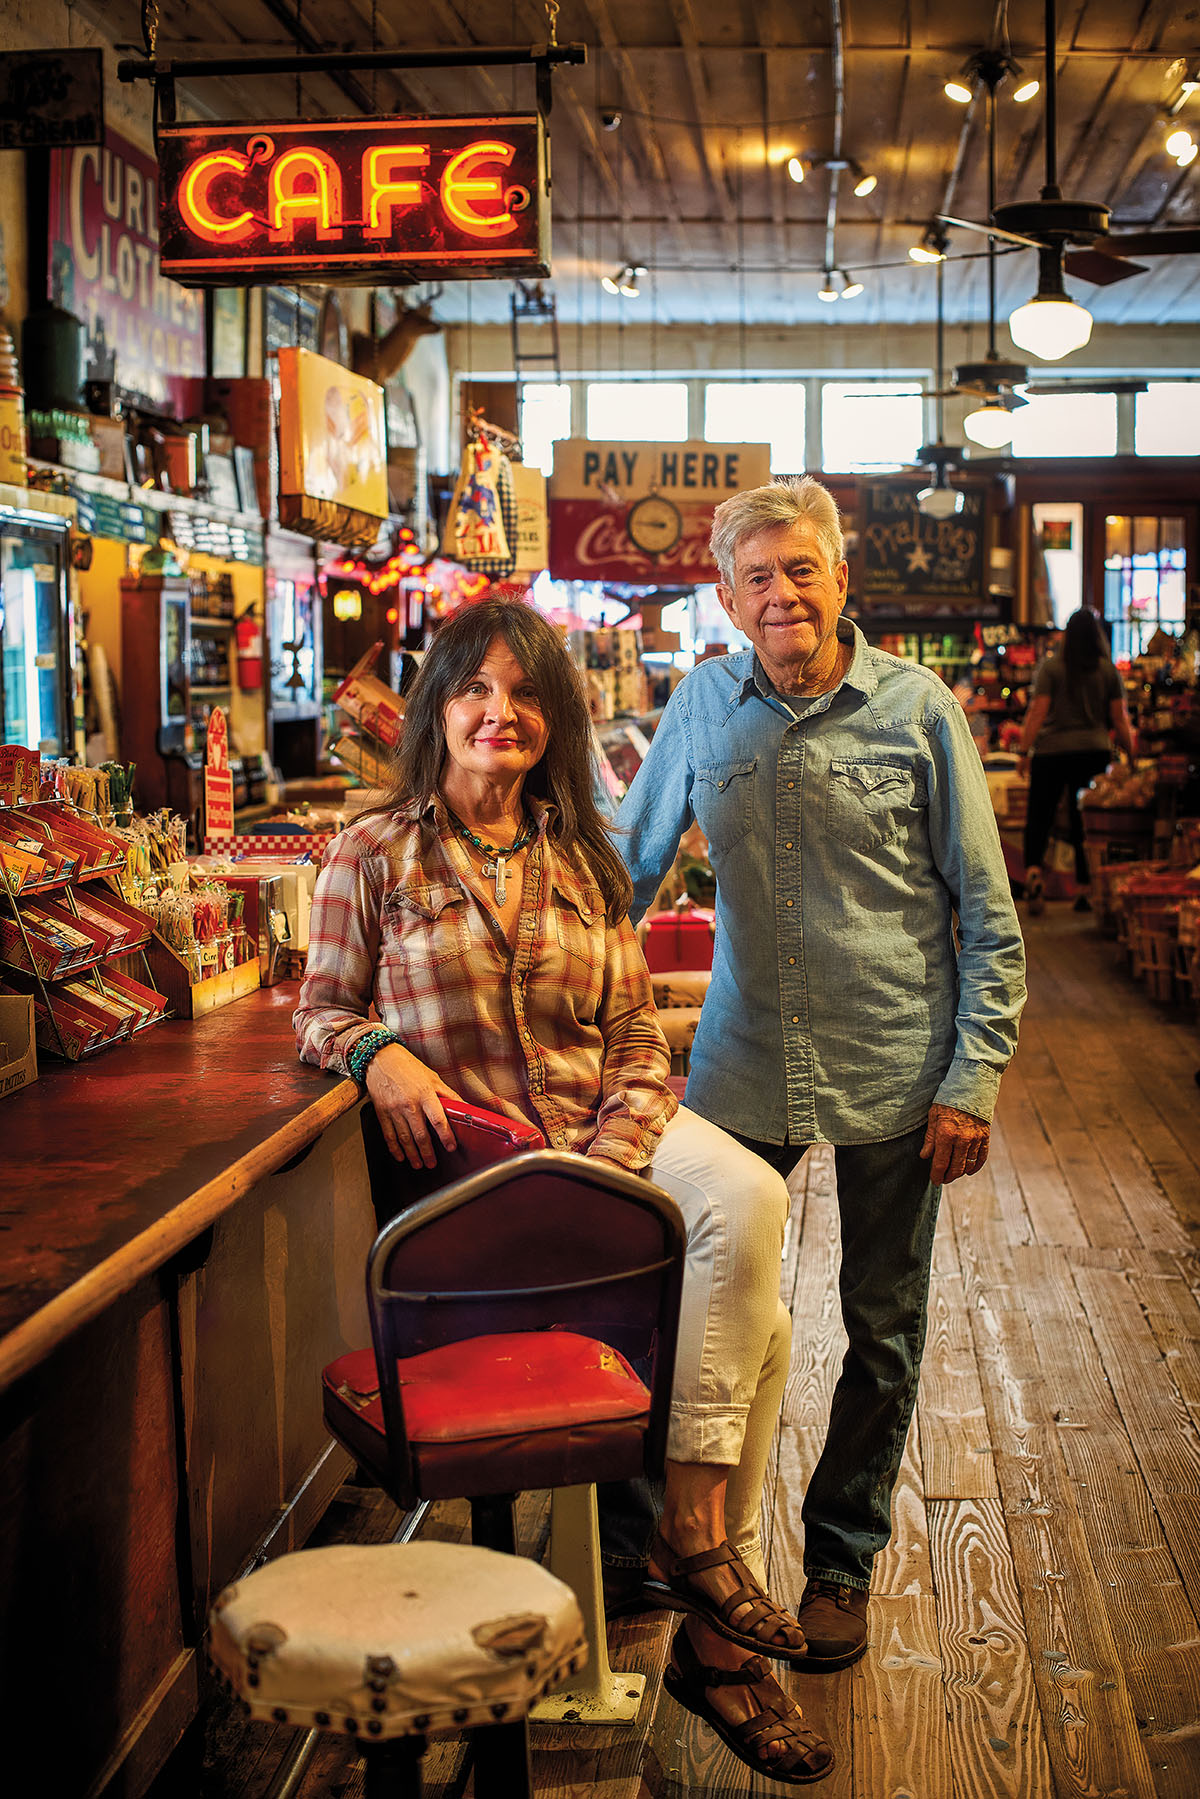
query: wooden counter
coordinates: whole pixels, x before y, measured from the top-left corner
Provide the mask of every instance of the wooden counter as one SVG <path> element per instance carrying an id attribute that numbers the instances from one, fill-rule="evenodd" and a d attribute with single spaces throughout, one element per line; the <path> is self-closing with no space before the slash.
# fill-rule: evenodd
<path id="1" fill-rule="evenodd" d="M 199 1235 L 264 1176 L 280 1168 L 358 1101 L 355 1084 L 299 1062 L 291 1026 L 298 987 L 288 983 L 257 991 L 200 1021 L 167 1021 L 132 1043 L 71 1066 L 43 1057 L 40 1080 L 0 1105 L 4 1168 L 0 1223 L 0 1392 L 72 1331 Z"/>
<path id="2" fill-rule="evenodd" d="M 6 1780 L 19 1792 L 50 1782 L 58 1793 L 139 1799 L 196 1712 L 202 1688 L 202 1639 L 212 1597 L 259 1556 L 301 1545 L 351 1466 L 330 1442 L 321 1418 L 320 1369 L 337 1354 L 369 1342 L 362 1275 L 375 1228 L 361 1144 L 356 1086 L 297 1062 L 290 1020 L 298 989 L 287 984 L 259 992 L 195 1023 L 173 1022 L 75 1067 L 47 1060 L 41 1080 L 0 1107 L 0 1682 L 18 1720 L 6 1750 Z"/>

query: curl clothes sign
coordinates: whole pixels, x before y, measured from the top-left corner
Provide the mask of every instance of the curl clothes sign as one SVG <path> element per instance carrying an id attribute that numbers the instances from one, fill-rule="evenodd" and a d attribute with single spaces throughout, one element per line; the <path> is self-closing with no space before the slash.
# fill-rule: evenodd
<path id="1" fill-rule="evenodd" d="M 444 274 L 454 277 L 549 274 L 547 179 L 543 123 L 537 116 L 167 126 L 159 129 L 163 270 L 186 283 L 232 285 L 287 279 L 382 283 L 407 267 L 422 278 Z"/>
<path id="2" fill-rule="evenodd" d="M 168 398 L 168 377 L 204 375 L 204 320 L 202 299 L 163 276 L 158 243 L 158 170 L 154 160 L 113 130 L 107 130 L 103 146 L 84 146 L 50 152 L 50 276 L 53 301 L 85 322 L 87 379 L 111 379 L 157 403 Z"/>

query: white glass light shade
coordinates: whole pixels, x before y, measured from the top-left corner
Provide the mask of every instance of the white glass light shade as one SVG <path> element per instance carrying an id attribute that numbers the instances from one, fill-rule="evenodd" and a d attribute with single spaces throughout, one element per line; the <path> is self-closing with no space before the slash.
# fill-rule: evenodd
<path id="1" fill-rule="evenodd" d="M 832 286 L 832 276 L 827 272 L 822 286 L 818 291 L 817 298 L 826 303 L 834 303 L 839 297 L 838 291 Z"/>
<path id="2" fill-rule="evenodd" d="M 1086 309 L 1062 295 L 1038 295 L 1013 312 L 1009 320 L 1010 337 L 1015 345 L 1044 360 L 1054 361 L 1087 344 L 1091 336 L 1092 316 Z"/>
<path id="3" fill-rule="evenodd" d="M 1200 147 L 1194 142 L 1191 142 L 1180 152 L 1176 158 L 1179 167 L 1184 168 L 1189 166 L 1196 158 Z"/>
<path id="4" fill-rule="evenodd" d="M 804 168 L 800 157 L 792 156 L 787 163 L 787 171 L 790 178 L 799 185 L 804 179 Z"/>
<path id="5" fill-rule="evenodd" d="M 864 174 L 859 178 L 854 187 L 853 191 L 856 197 L 866 197 L 874 191 L 877 185 L 877 177 L 873 174 Z"/>
<path id="6" fill-rule="evenodd" d="M 840 297 L 844 300 L 851 300 L 859 296 L 864 290 L 864 284 L 856 279 L 851 279 L 846 271 L 842 271 L 841 276 L 843 284 Z"/>
<path id="7" fill-rule="evenodd" d="M 938 519 L 950 518 L 963 509 L 964 496 L 960 490 L 934 485 L 919 491 L 917 497 L 918 510 L 922 515 Z"/>
<path id="8" fill-rule="evenodd" d="M 615 295 L 620 291 L 619 280 L 615 277 L 607 274 L 601 277 L 600 282 L 601 286 L 607 293 Z"/>
<path id="9" fill-rule="evenodd" d="M 1002 448 L 1011 442 L 1013 434 L 1013 421 L 1011 413 L 997 402 L 988 402 L 966 415 L 963 424 L 964 432 L 971 441 L 983 447 L 994 449 Z"/>
<path id="10" fill-rule="evenodd" d="M 1166 140 L 1165 147 L 1168 153 L 1177 158 L 1182 155 L 1193 141 L 1189 132 L 1181 128 L 1172 133 Z"/>
<path id="11" fill-rule="evenodd" d="M 1030 79 L 1017 88 L 1011 96 L 1014 102 L 1023 104 L 1034 97 L 1040 89 L 1040 82 L 1036 79 Z"/>
<path id="12" fill-rule="evenodd" d="M 955 79 L 944 82 L 944 92 L 948 98 L 960 104 L 967 104 L 973 99 L 973 89 L 960 80 Z"/>

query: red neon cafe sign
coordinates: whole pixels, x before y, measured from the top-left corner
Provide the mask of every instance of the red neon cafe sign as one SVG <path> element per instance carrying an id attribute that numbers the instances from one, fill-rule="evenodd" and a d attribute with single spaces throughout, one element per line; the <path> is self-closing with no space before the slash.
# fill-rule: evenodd
<path id="1" fill-rule="evenodd" d="M 231 285 L 297 279 L 382 282 L 408 267 L 423 278 L 549 274 L 549 212 L 544 125 L 538 115 L 528 116 L 164 126 L 160 130 L 160 260 L 163 274 L 183 283 Z"/>

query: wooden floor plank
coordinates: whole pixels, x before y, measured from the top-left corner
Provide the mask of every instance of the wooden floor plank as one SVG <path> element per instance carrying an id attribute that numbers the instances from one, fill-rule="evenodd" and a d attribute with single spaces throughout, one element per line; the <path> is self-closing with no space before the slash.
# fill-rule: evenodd
<path id="1" fill-rule="evenodd" d="M 1045 1421 L 1041 1372 L 1027 1318 L 1018 1304 L 992 1304 L 984 1277 L 972 1320 L 1001 1491 L 1057 1798 L 1120 1792 L 1132 1799 L 1149 1799 L 1155 1789 L 1125 1682 L 1120 1655 L 1108 1624 L 1075 1494 L 1064 1467 L 1052 1424 Z M 1002 1297 L 1012 1301 L 1015 1282 L 1007 1280 Z"/>
<path id="2" fill-rule="evenodd" d="M 955 1788 L 942 1679 L 935 1600 L 920 1594 L 872 1599 L 872 1654 L 858 1665 L 859 1677 L 853 1684 L 854 1716 L 854 1794 L 880 1799 L 953 1799 Z"/>
<path id="3" fill-rule="evenodd" d="M 998 1498 L 932 1502 L 930 1509 L 930 1543 L 936 1579 L 940 1645 L 956 1799 L 1039 1799 L 1053 1792 L 1052 1776 L 1003 1513 Z"/>
<path id="4" fill-rule="evenodd" d="M 928 1334 L 922 1365 L 918 1404 L 921 1461 L 926 1499 L 992 1497 L 998 1492 L 970 1327 L 965 1312 L 965 1294 L 960 1274 L 936 1274 L 931 1285 Z"/>

